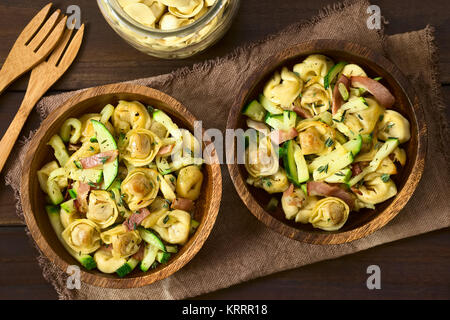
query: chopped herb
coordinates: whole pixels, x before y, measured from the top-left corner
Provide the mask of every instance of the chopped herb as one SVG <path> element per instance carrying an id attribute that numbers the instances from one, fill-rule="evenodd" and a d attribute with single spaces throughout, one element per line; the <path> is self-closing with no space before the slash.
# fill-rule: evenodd
<path id="1" fill-rule="evenodd" d="M 89 180 L 87 184 L 90 186 L 95 188 L 96 187 L 98 186 L 94 183 L 90 181 Z"/>
<path id="2" fill-rule="evenodd" d="M 300 77 L 300 74 L 299 73 L 294 71 L 293 73 L 297 76 Z"/>
<path id="3" fill-rule="evenodd" d="M 138 117 L 139 117 L 140 114 L 139 113 L 135 113 L 135 116 Z"/>
<path id="4" fill-rule="evenodd" d="M 90 151 L 94 151 L 94 149 L 91 145 L 89 148 Z"/>
<path id="5" fill-rule="evenodd" d="M 300 98 L 302 98 L 302 94 L 301 93 L 297 96 Z"/>
<path id="6" fill-rule="evenodd" d="M 76 160 L 75 159 L 74 163 L 77 168 L 82 169 L 83 169 L 83 168 L 80 162 Z"/>
<path id="7" fill-rule="evenodd" d="M 151 106 L 147 106 L 147 111 L 152 115 L 154 111 L 154 108 Z"/>
<path id="8" fill-rule="evenodd" d="M 111 199 L 115 200 L 115 196 L 114 192 L 110 190 L 109 192 L 111 197 Z"/>
<path id="9" fill-rule="evenodd" d="M 98 142 L 97 138 L 95 137 L 91 137 L 90 140 L 90 142 L 94 143 Z"/>
<path id="10" fill-rule="evenodd" d="M 383 79 L 383 77 L 382 77 L 377 77 L 372 80 L 379 81 Z"/>
<path id="11" fill-rule="evenodd" d="M 326 147 L 331 147 L 334 143 L 334 141 L 330 138 L 332 137 L 328 137 L 325 142 Z"/>
<path id="12" fill-rule="evenodd" d="M 134 223 L 133 228 L 133 230 L 136 230 L 137 229 L 137 225 L 138 224 Z"/>
<path id="13" fill-rule="evenodd" d="M 167 214 L 163 220 L 163 223 L 165 224 L 169 221 L 169 217 Z"/>
<path id="14" fill-rule="evenodd" d="M 346 175 L 341 172 L 336 172 L 335 175 L 338 176 L 344 176 Z"/>
<path id="15" fill-rule="evenodd" d="M 326 174 L 328 170 L 328 164 L 324 165 L 326 166 L 321 166 L 317 169 L 319 173 L 325 172 Z"/>
<path id="16" fill-rule="evenodd" d="M 175 182 L 175 178 L 174 177 L 170 177 L 169 179 L 173 184 Z"/>
<path id="17" fill-rule="evenodd" d="M 120 133 L 119 135 L 119 139 L 121 140 L 125 139 L 125 134 L 124 133 Z"/>
<path id="18" fill-rule="evenodd" d="M 396 124 L 393 122 L 388 122 L 386 126 L 384 131 L 386 132 L 394 126 Z"/>
<path id="19" fill-rule="evenodd" d="M 108 141 L 106 140 L 104 140 L 100 143 L 103 144 Z"/>
<path id="20" fill-rule="evenodd" d="M 104 157 L 100 157 L 100 160 L 102 164 L 104 164 L 108 161 L 109 157 L 110 156 L 106 156 Z"/>
<path id="21" fill-rule="evenodd" d="M 357 114 L 357 117 L 361 120 L 363 121 L 364 120 L 360 114 Z"/>
<path id="22" fill-rule="evenodd" d="M 390 175 L 388 174 L 382 174 L 381 176 L 381 180 L 385 183 L 387 183 L 389 181 L 390 177 Z"/>
<path id="23" fill-rule="evenodd" d="M 383 114 L 379 116 L 379 120 L 380 122 L 384 119 L 384 115 Z"/>
<path id="24" fill-rule="evenodd" d="M 365 129 L 363 128 L 359 129 L 359 132 L 361 132 Z"/>

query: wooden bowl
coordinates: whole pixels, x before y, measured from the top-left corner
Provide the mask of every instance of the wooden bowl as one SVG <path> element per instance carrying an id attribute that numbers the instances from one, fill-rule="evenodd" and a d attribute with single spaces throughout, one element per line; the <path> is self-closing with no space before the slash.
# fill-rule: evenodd
<path id="1" fill-rule="evenodd" d="M 40 189 L 36 173 L 43 165 L 53 159 L 53 152 L 50 147 L 46 145 L 52 135 L 58 132 L 63 122 L 70 117 L 78 117 L 86 113 L 98 112 L 108 103 L 115 104 L 120 100 L 136 100 L 163 110 L 181 127 L 193 130 L 195 118 L 184 106 L 173 98 L 157 90 L 142 86 L 126 84 L 116 84 L 89 89 L 71 98 L 49 115 L 44 121 L 32 140 L 24 161 L 21 189 L 21 198 L 25 219 L 32 236 L 45 256 L 65 273 L 69 265 L 79 265 L 63 247 L 52 228 L 45 210 L 45 195 Z M 204 178 L 202 190 L 203 195 L 197 202 L 194 217 L 201 222 L 196 232 L 182 248 L 167 264 L 160 265 L 155 269 L 145 273 L 136 270 L 123 279 L 114 274 L 105 274 L 96 270 L 88 271 L 81 267 L 81 280 L 89 284 L 102 287 L 119 288 L 130 288 L 144 286 L 165 278 L 177 271 L 190 261 L 200 249 L 206 240 L 216 220 L 221 200 L 222 186 L 221 171 L 217 159 L 213 159 L 207 163 L 217 163 L 204 166 Z"/>
<path id="2" fill-rule="evenodd" d="M 411 122 L 411 140 L 402 146 L 407 151 L 407 163 L 393 179 L 398 187 L 398 193 L 396 197 L 376 206 L 376 210 L 363 209 L 359 212 L 351 213 L 347 222 L 340 230 L 333 232 L 328 232 L 313 228 L 310 224 L 302 224 L 287 220 L 281 208 L 273 212 L 267 212 L 265 208 L 271 196 L 262 189 L 258 189 L 245 183 L 248 174 L 245 169 L 244 165 L 234 164 L 228 164 L 230 175 L 237 191 L 241 198 L 253 215 L 270 228 L 290 238 L 313 244 L 339 244 L 352 241 L 367 236 L 383 226 L 396 216 L 405 205 L 413 193 L 421 177 L 423 170 L 427 144 L 427 132 L 423 112 L 420 106 L 411 86 L 396 66 L 382 56 L 365 47 L 345 41 L 331 40 L 317 40 L 299 44 L 269 58 L 261 67 L 261 71 L 255 74 L 247 81 L 240 91 L 228 117 L 227 129 L 246 128 L 245 120 L 241 113 L 243 106 L 257 97 L 263 90 L 264 85 L 274 72 L 284 66 L 291 67 L 295 64 L 301 62 L 308 54 L 319 53 L 330 57 L 336 61 L 345 61 L 358 64 L 371 76 L 379 76 L 383 77 L 382 83 L 388 87 L 397 99 L 394 109 L 399 111 Z M 237 149 L 234 142 L 232 148 L 229 152 Z"/>

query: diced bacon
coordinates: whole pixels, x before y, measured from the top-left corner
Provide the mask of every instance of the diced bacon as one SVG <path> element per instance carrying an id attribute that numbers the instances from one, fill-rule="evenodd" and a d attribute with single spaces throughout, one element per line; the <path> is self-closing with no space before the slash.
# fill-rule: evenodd
<path id="1" fill-rule="evenodd" d="M 362 172 L 362 169 L 359 163 L 354 163 L 351 168 L 352 172 L 352 177 L 356 176 Z"/>
<path id="2" fill-rule="evenodd" d="M 370 78 L 361 76 L 351 76 L 351 82 L 352 86 L 358 88 L 358 87 L 363 88 L 371 93 L 380 104 L 382 107 L 388 108 L 392 106 L 395 102 L 395 98 L 388 89 L 379 82 Z"/>
<path id="3" fill-rule="evenodd" d="M 298 115 L 305 119 L 312 118 L 312 117 L 311 113 L 307 110 L 303 108 L 298 106 L 294 106 L 293 111 Z"/>
<path id="4" fill-rule="evenodd" d="M 142 261 L 144 257 L 145 246 L 143 245 L 142 244 L 139 248 L 139 249 L 132 257 L 137 260 Z"/>
<path id="5" fill-rule="evenodd" d="M 297 130 L 295 128 L 291 128 L 289 131 L 279 130 L 272 131 L 270 134 L 270 137 L 273 142 L 278 145 L 284 142 L 292 139 L 296 137 L 298 134 Z"/>
<path id="6" fill-rule="evenodd" d="M 173 149 L 175 145 L 173 144 L 169 144 L 171 145 L 162 146 L 164 147 L 160 148 L 157 154 L 159 156 L 164 156 L 170 154 L 170 153 Z"/>
<path id="7" fill-rule="evenodd" d="M 80 162 L 83 168 L 83 169 L 87 169 L 96 167 L 106 163 L 114 161 L 117 157 L 120 151 L 116 150 L 109 150 L 111 151 L 102 152 L 86 158 L 80 159 Z"/>
<path id="8" fill-rule="evenodd" d="M 287 197 L 292 195 L 294 191 L 294 185 L 292 184 L 290 184 L 289 188 L 283 192 L 283 196 L 286 196 Z"/>
<path id="9" fill-rule="evenodd" d="M 344 103 L 344 100 L 339 90 L 339 83 L 343 83 L 348 91 L 350 86 L 350 82 L 349 80 L 346 76 L 342 74 L 337 81 L 335 85 L 333 90 L 332 109 L 332 114 L 335 114 L 341 107 Z"/>
<path id="10" fill-rule="evenodd" d="M 142 208 L 137 212 L 133 213 L 127 220 L 125 220 L 123 224 L 127 227 L 127 229 L 131 231 L 136 229 L 137 226 L 141 224 L 144 219 L 150 214 L 150 211 L 146 208 Z"/>
<path id="11" fill-rule="evenodd" d="M 351 191 L 352 189 L 353 193 L 357 194 L 362 195 L 362 192 L 360 190 L 353 186 L 352 188 L 351 186 Z"/>
<path id="12" fill-rule="evenodd" d="M 247 119 L 247 126 L 260 132 L 267 136 L 268 135 L 270 134 L 270 130 L 268 126 L 261 122 L 255 121 L 251 119 Z"/>
<path id="13" fill-rule="evenodd" d="M 77 193 L 77 197 L 75 203 L 77 210 L 83 213 L 87 213 L 88 207 L 87 198 L 90 191 L 90 187 L 87 183 L 79 182 L 79 185 L 76 191 Z"/>
<path id="14" fill-rule="evenodd" d="M 177 198 L 172 202 L 171 207 L 171 209 L 177 209 L 190 212 L 194 207 L 194 203 L 192 200 L 183 198 Z"/>
<path id="15" fill-rule="evenodd" d="M 346 202 L 351 210 L 354 206 L 355 197 L 352 194 L 342 189 L 336 185 L 330 185 L 324 182 L 310 181 L 312 182 L 307 182 L 307 187 L 308 195 L 317 196 L 329 196 L 336 197 Z"/>

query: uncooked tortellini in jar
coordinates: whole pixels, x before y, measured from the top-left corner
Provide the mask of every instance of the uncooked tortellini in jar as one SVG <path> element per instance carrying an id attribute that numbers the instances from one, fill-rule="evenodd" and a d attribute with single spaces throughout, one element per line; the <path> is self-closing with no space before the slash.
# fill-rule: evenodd
<path id="1" fill-rule="evenodd" d="M 87 254 L 91 253 L 95 251 L 99 248 L 101 244 L 100 233 L 99 227 L 93 222 L 88 219 L 78 219 L 73 222 L 62 232 L 62 236 L 65 242 L 76 252 L 82 254 Z"/>
<path id="2" fill-rule="evenodd" d="M 314 54 L 308 56 L 303 62 L 294 66 L 293 71 L 299 74 L 302 80 L 306 82 L 312 78 L 318 76 L 322 78 L 325 77 L 328 72 L 334 64 L 332 60 L 327 57 L 323 55 L 318 54 Z"/>
<path id="3" fill-rule="evenodd" d="M 106 245 L 112 245 L 112 256 L 118 258 L 125 258 L 131 256 L 139 250 L 139 246 L 141 239 L 138 231 L 136 230 L 129 231 L 126 226 L 122 224 L 117 226 L 102 233 L 101 234 L 101 238 Z"/>
<path id="4" fill-rule="evenodd" d="M 203 8 L 204 6 L 204 1 L 202 0 L 190 0 L 188 4 L 184 6 L 169 6 L 169 12 L 173 15 L 182 18 L 191 18 L 198 14 Z"/>
<path id="5" fill-rule="evenodd" d="M 151 119 L 144 105 L 137 101 L 130 102 L 121 100 L 115 109 L 112 119 L 113 124 L 116 131 L 121 133 L 125 133 L 132 129 L 142 128 L 145 129 L 149 129 L 151 125 Z"/>
<path id="6" fill-rule="evenodd" d="M 257 178 L 261 176 L 269 176 L 274 174 L 278 171 L 279 165 L 279 159 L 269 138 L 262 138 L 258 144 L 252 144 L 247 148 L 246 152 L 245 167 L 249 174 L 253 177 Z"/>
<path id="7" fill-rule="evenodd" d="M 334 231 L 340 229 L 344 225 L 348 218 L 350 209 L 346 203 L 340 199 L 335 197 L 327 197 L 320 200 L 316 203 L 309 221 L 314 227 L 327 231 Z"/>
<path id="8" fill-rule="evenodd" d="M 380 173 L 375 172 L 368 175 L 364 178 L 364 182 L 362 186 L 358 188 L 359 192 L 356 195 L 358 199 L 366 203 L 374 205 L 385 201 L 390 198 L 395 196 L 397 193 L 397 189 L 395 183 L 390 179 L 384 182 Z"/>
<path id="9" fill-rule="evenodd" d="M 110 193 L 106 191 L 102 190 L 94 190 L 90 192 L 88 210 L 86 217 L 90 220 L 94 222 L 102 229 L 106 228 L 114 224 L 118 216 L 118 210 L 115 201 L 111 197 Z"/>
<path id="10" fill-rule="evenodd" d="M 129 131 L 126 135 L 122 145 L 121 144 L 122 157 L 130 164 L 136 167 L 144 166 L 149 164 L 153 161 L 157 154 L 162 144 L 162 143 L 158 136 L 151 131 L 146 129 L 138 128 Z"/>
<path id="11" fill-rule="evenodd" d="M 283 67 L 281 73 L 277 72 L 273 76 L 266 85 L 264 89 L 264 95 L 271 101 L 276 104 L 282 105 L 287 107 L 291 105 L 301 92 L 303 87 L 303 82 L 295 73 L 291 72 L 285 67 Z"/>
<path id="12" fill-rule="evenodd" d="M 108 274 L 113 273 L 124 264 L 126 263 L 126 258 L 122 257 L 114 257 L 112 253 L 112 248 L 101 248 L 95 252 L 94 257 L 98 270 L 104 273 Z"/>
<path id="13" fill-rule="evenodd" d="M 190 23 L 189 19 L 181 18 L 175 16 L 170 13 L 165 13 L 161 18 L 159 22 L 160 29 L 163 30 L 171 30 L 179 28 L 186 25 Z"/>
<path id="14" fill-rule="evenodd" d="M 410 125 L 408 120 L 396 111 L 392 110 L 386 110 L 383 115 L 382 119 L 378 125 L 378 138 L 385 141 L 390 138 L 398 138 L 400 144 L 405 142 L 410 139 Z"/>
<path id="15" fill-rule="evenodd" d="M 149 6 L 148 6 L 143 3 L 138 2 L 136 3 L 130 4 L 123 7 L 123 10 L 132 18 L 141 24 L 150 27 L 154 26 L 155 21 L 156 22 L 157 18 L 156 16 Z"/>
<path id="16" fill-rule="evenodd" d="M 203 180 L 203 174 L 198 166 L 192 165 L 180 170 L 176 184 L 176 192 L 180 197 L 192 200 L 196 200 L 200 197 L 201 188 Z"/>
<path id="17" fill-rule="evenodd" d="M 132 211 L 136 211 L 149 205 L 154 201 L 158 192 L 160 183 L 159 184 L 158 172 L 152 169 L 144 168 L 136 168 L 128 172 L 126 179 L 122 182 L 121 187 L 122 194 L 124 195 L 124 200 Z"/>
<path id="18" fill-rule="evenodd" d="M 181 210 L 176 210 L 172 211 L 168 211 L 167 214 L 161 216 L 160 218 L 152 228 L 153 229 L 158 232 L 162 239 L 169 243 L 174 244 L 185 244 L 188 238 L 190 229 L 191 217 L 189 213 L 185 211 Z"/>

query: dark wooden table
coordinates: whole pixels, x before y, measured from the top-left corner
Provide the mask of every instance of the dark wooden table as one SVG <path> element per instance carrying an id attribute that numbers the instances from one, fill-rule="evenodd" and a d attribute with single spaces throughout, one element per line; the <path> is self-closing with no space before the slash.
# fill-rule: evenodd
<path id="1" fill-rule="evenodd" d="M 450 228 L 388 244 L 349 256 L 272 275 L 199 297 L 205 299 L 317 299 L 324 298 L 339 299 L 392 298 L 407 299 L 411 298 L 450 299 Z M 88 23 L 87 35 L 79 57 L 69 71 L 53 88 L 49 95 L 65 91 L 161 74 L 208 59 L 227 54 L 237 47 L 251 41 L 260 39 L 292 23 L 309 18 L 317 13 L 319 9 L 334 1 L 316 0 L 243 0 L 240 11 L 231 29 L 221 41 L 203 54 L 185 60 L 173 61 L 158 60 L 142 54 L 129 46 L 113 32 L 103 19 L 94 0 L 55 0 L 54 4 L 65 11 L 67 6 L 74 4 L 81 6 L 83 20 Z M 4 185 L 4 175 L 0 175 L 0 194 L 0 299 L 57 299 L 54 289 L 44 280 L 35 258 L 36 253 L 25 233 L 24 227 L 15 214 L 15 206 L 12 190 Z M 400 1 L 374 0 L 373 4 L 378 4 L 389 23 L 386 30 L 390 34 L 420 29 L 429 23 L 436 27 L 437 42 L 440 48 L 440 61 L 441 80 L 445 97 L 450 100 L 450 7 L 448 0 L 404 0 Z M 0 4 L 0 62 L 4 61 L 18 34 L 30 19 L 48 0 L 2 0 Z M 0 98 L 0 135 L 5 132 L 21 101 L 28 81 L 25 76 L 9 88 Z M 380 265 L 382 274 L 382 290 L 370 290 L 366 289 L 367 267 L 373 264 Z M 39 126 L 38 114 L 33 111 L 22 133 L 25 134 Z"/>

